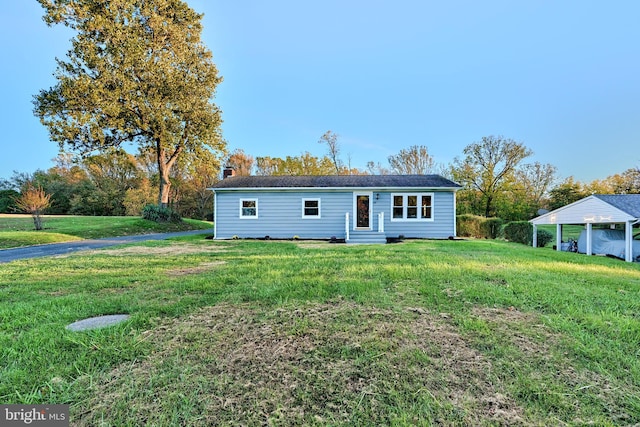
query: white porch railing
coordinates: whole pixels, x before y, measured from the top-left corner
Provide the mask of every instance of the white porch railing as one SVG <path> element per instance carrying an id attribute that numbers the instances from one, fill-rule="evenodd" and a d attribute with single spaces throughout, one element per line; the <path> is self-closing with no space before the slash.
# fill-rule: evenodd
<path id="1" fill-rule="evenodd" d="M 345 240 L 348 241 L 349 239 L 349 212 L 345 213 Z"/>
<path id="2" fill-rule="evenodd" d="M 378 232 L 380 233 L 384 233 L 384 212 L 380 212 L 378 215 Z"/>

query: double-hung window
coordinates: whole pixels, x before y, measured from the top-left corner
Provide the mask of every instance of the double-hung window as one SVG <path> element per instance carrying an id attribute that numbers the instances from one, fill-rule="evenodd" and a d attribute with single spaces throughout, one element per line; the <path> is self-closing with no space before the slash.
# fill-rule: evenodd
<path id="1" fill-rule="evenodd" d="M 239 215 L 241 219 L 258 219 L 258 199 L 240 199 L 240 210 Z"/>
<path id="2" fill-rule="evenodd" d="M 320 218 L 320 199 L 302 199 L 302 218 Z"/>
<path id="3" fill-rule="evenodd" d="M 394 193 L 391 198 L 392 202 L 392 221 L 429 221 L 433 220 L 433 193 Z"/>

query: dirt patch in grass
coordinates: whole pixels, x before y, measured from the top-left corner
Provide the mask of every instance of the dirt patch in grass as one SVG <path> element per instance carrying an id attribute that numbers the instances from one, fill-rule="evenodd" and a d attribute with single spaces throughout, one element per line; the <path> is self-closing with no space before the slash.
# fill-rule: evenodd
<path id="1" fill-rule="evenodd" d="M 59 290 L 55 291 L 38 291 L 38 294 L 43 295 L 51 296 L 55 297 L 68 295 L 69 293 L 68 291 L 64 290 Z"/>
<path id="2" fill-rule="evenodd" d="M 555 335 L 545 327 L 538 315 L 530 312 L 523 312 L 518 310 L 514 307 L 510 307 L 506 309 L 501 308 L 476 307 L 471 311 L 475 315 L 494 325 L 494 329 L 505 335 L 524 353 L 530 355 L 535 354 L 545 358 L 550 355 L 550 349 L 552 344 L 557 344 L 558 340 L 557 336 Z M 534 341 L 529 333 L 522 333 L 522 329 L 533 330 L 537 338 Z"/>
<path id="3" fill-rule="evenodd" d="M 177 277 L 207 272 L 217 266 L 220 266 L 226 264 L 226 261 L 216 261 L 214 262 L 206 262 L 194 267 L 175 269 L 167 271 L 167 275 L 171 277 Z"/>
<path id="4" fill-rule="evenodd" d="M 99 255 L 121 256 L 138 255 L 152 255 L 156 256 L 165 255 L 182 255 L 202 253 L 214 253 L 227 251 L 226 248 L 215 246 L 199 245 L 176 243 L 166 246 L 128 246 L 120 248 L 98 250 L 83 252 L 83 254 L 90 255 L 98 254 Z"/>
<path id="5" fill-rule="evenodd" d="M 531 368 L 529 375 L 544 386 L 545 381 L 537 377 L 542 372 L 553 373 L 550 379 L 567 387 L 564 403 L 560 402 L 557 406 L 572 406 L 576 400 L 589 402 L 591 406 L 602 407 L 602 412 L 610 420 L 614 420 L 616 425 L 629 425 L 629 414 L 619 405 L 627 399 L 628 388 L 621 389 L 613 385 L 609 379 L 600 373 L 585 369 L 577 369 L 567 361 L 567 353 L 557 352 L 562 348 L 561 337 L 546 327 L 539 315 L 529 312 L 522 312 L 514 307 L 502 308 L 475 307 L 471 313 L 487 322 L 495 335 L 517 347 L 521 357 L 526 357 Z M 585 420 L 580 418 L 580 413 L 576 410 L 576 418 L 571 421 L 577 425 L 590 424 Z"/>
<path id="6" fill-rule="evenodd" d="M 444 383 L 444 397 L 453 403 L 454 407 L 466 410 L 473 408 L 473 413 L 463 421 L 471 425 L 479 425 L 488 420 L 498 424 L 507 425 L 520 425 L 523 420 L 522 409 L 501 390 L 490 375 L 492 368 L 491 362 L 468 344 L 452 325 L 443 321 L 451 317 L 446 313 L 438 313 L 437 318 L 422 311 L 414 309 L 408 310 L 420 313 L 420 317 L 413 322 L 409 324 L 413 333 L 421 341 L 431 343 L 431 349 L 438 357 L 433 359 L 437 368 L 437 372 L 444 376 L 439 380 Z M 437 380 L 431 386 L 437 390 L 439 385 Z"/>
<path id="7" fill-rule="evenodd" d="M 307 241 L 305 242 L 299 242 L 295 244 L 300 248 L 307 249 L 335 249 L 336 245 L 328 242 L 321 242 Z"/>
<path id="8" fill-rule="evenodd" d="M 225 304 L 205 309 L 187 317 L 169 322 L 145 334 L 157 350 L 143 361 L 120 366 L 90 388 L 91 396 L 76 409 L 75 422 L 79 425 L 94 425 L 102 419 L 118 424 L 247 425 L 319 425 L 330 424 L 353 425 L 425 424 L 464 425 L 517 425 L 523 423 L 523 411 L 491 377 L 492 363 L 466 342 L 447 319 L 422 309 L 391 310 L 362 306 L 342 299 L 329 304 L 311 303 L 295 308 L 277 309 Z"/>

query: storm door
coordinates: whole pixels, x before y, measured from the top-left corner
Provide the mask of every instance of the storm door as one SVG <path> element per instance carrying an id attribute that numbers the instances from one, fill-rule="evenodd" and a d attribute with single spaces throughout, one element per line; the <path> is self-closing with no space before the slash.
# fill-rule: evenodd
<path id="1" fill-rule="evenodd" d="M 355 224 L 355 228 L 360 228 L 371 229 L 371 193 L 354 193 L 354 208 Z"/>

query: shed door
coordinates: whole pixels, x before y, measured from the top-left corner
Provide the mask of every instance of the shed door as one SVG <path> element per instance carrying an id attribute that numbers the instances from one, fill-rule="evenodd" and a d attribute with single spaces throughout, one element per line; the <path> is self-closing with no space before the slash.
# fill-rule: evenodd
<path id="1" fill-rule="evenodd" d="M 371 229 L 371 193 L 355 193 L 354 196 L 354 205 L 355 227 L 358 228 L 362 228 Z"/>

